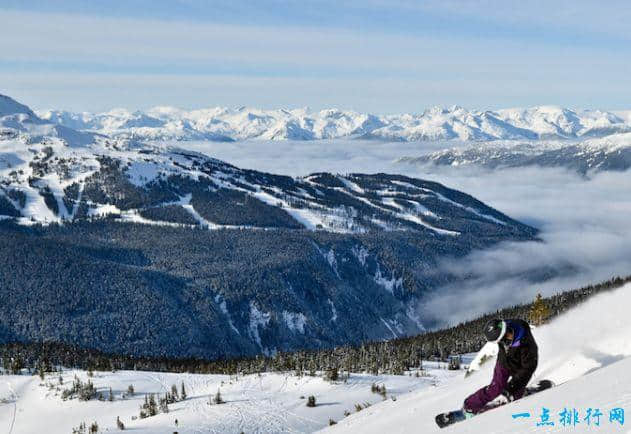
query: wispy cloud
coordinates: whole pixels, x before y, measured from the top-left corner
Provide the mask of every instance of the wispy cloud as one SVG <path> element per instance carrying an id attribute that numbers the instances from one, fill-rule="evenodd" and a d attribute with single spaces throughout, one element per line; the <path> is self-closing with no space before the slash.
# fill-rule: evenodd
<path id="1" fill-rule="evenodd" d="M 631 227 L 627 221 L 631 211 L 631 177 L 628 172 L 603 172 L 586 179 L 560 169 L 530 168 L 471 173 L 466 178 L 451 171 L 435 174 L 435 178 L 462 189 L 516 218 L 540 226 L 543 242 L 505 243 L 493 249 L 477 252 L 460 261 L 445 261 L 440 268 L 464 279 L 459 284 L 441 288 L 433 299 L 421 306 L 426 318 L 446 322 L 454 322 L 502 307 L 532 300 L 538 291 L 546 295 L 611 278 L 616 275 L 631 275 Z"/>
<path id="2" fill-rule="evenodd" d="M 332 105 L 380 113 L 418 110 L 431 105 L 458 104 L 481 108 L 549 103 L 574 106 L 625 108 L 631 96 L 630 48 L 616 39 L 591 43 L 569 43 L 553 36 L 543 41 L 538 30 L 526 35 L 479 19 L 474 11 L 454 15 L 447 6 L 431 2 L 419 9 L 405 4 L 388 6 L 376 3 L 322 2 L 301 6 L 303 2 L 272 5 L 266 14 L 259 5 L 238 20 L 239 12 L 248 8 L 238 2 L 233 8 L 221 3 L 211 11 L 197 2 L 183 2 L 183 10 L 200 10 L 201 20 L 180 12 L 174 5 L 172 18 L 167 18 L 168 4 L 159 3 L 155 15 L 145 2 L 134 2 L 126 9 L 120 4 L 108 14 L 95 7 L 80 6 L 72 2 L 59 2 L 57 8 L 40 6 L 28 11 L 0 10 L 0 27 L 5 37 L 0 39 L 2 92 L 21 97 L 38 108 L 63 108 L 95 110 L 116 106 L 139 108 L 165 103 L 162 95 L 169 94 L 169 104 L 181 106 L 238 105 L 268 106 L 275 97 L 278 105 L 322 107 Z M 29 88 L 32 75 L 41 76 L 51 93 L 64 91 L 68 99 L 39 96 Z M 229 76 L 233 83 L 259 81 L 254 93 L 247 86 L 223 88 L 212 84 L 214 76 L 219 82 Z M 195 96 L 187 89 L 191 76 L 198 85 L 204 81 L 206 91 L 214 98 Z M 73 82 L 98 79 L 99 86 L 73 91 Z M 272 79 L 283 84 L 268 88 L 265 81 Z M 146 76 L 160 89 L 144 85 Z M 69 13 L 69 4 L 85 14 Z M 257 24 L 252 18 L 257 12 L 263 17 Z M 406 22 L 415 17 L 414 26 Z M 527 30 L 526 21 L 519 28 Z M 248 100 L 240 98 L 247 92 Z"/>

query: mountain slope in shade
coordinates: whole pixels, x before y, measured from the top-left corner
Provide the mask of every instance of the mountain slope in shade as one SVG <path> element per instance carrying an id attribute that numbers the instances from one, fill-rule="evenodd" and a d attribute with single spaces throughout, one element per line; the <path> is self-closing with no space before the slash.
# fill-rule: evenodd
<path id="1" fill-rule="evenodd" d="M 249 355 L 302 348 L 315 348 L 416 333 L 434 324 L 425 324 L 415 309 L 421 297 L 454 277 L 435 268 L 442 257 L 458 257 L 503 241 L 535 240 L 538 231 L 509 217 L 466 194 L 434 182 L 396 175 L 316 173 L 297 178 L 241 169 L 202 154 L 171 147 L 151 146 L 132 140 L 73 130 L 41 119 L 15 105 L 22 112 L 0 116 L 0 230 L 3 242 L 0 246 L 0 298 L 8 302 L 0 304 L 0 340 L 53 340 L 130 354 L 219 357 Z"/>
<path id="2" fill-rule="evenodd" d="M 238 140 L 255 139 L 278 140 L 309 140 L 354 137 L 384 140 L 425 141 L 447 140 L 470 141 L 506 140 L 571 139 L 586 137 L 597 137 L 631 131 L 631 123 L 626 112 L 616 113 L 596 110 L 573 110 L 551 106 L 543 106 L 524 109 L 507 109 L 495 111 L 474 111 L 455 106 L 447 109 L 434 107 L 418 114 L 377 115 L 332 109 L 313 111 L 306 109 L 282 110 L 263 110 L 243 107 L 235 109 L 215 108 L 187 111 L 169 107 L 157 107 L 143 112 L 118 109 L 102 113 L 77 113 L 55 110 L 43 111 L 39 113 L 42 118 L 74 129 L 94 131 L 112 136 L 150 140 Z"/>
<path id="3" fill-rule="evenodd" d="M 250 432 L 270 433 L 285 432 L 309 433 L 325 428 L 324 432 L 380 433 L 439 432 L 471 433 L 580 432 L 626 433 L 631 397 L 628 390 L 631 362 L 628 335 L 631 331 L 626 308 L 629 302 L 629 286 L 612 293 L 593 298 L 549 324 L 534 330 L 540 349 L 540 366 L 535 378 L 552 378 L 559 384 L 555 388 L 442 430 L 434 424 L 434 414 L 448 408 L 457 408 L 466 394 L 489 381 L 495 355 L 487 346 L 479 353 L 491 356 L 478 372 L 463 379 L 463 371 L 447 371 L 445 363 L 423 361 L 424 376 L 351 374 L 346 381 L 329 382 L 318 376 L 299 376 L 286 372 L 265 372 L 259 375 L 212 375 L 135 371 L 95 371 L 91 378 L 86 371 L 73 370 L 47 374 L 44 381 L 34 375 L 3 375 L 0 384 L 0 430 L 17 434 L 47 431 L 51 434 L 66 434 L 83 421 L 89 424 L 96 420 L 102 432 L 116 430 L 117 416 L 133 433 L 148 434 L 177 431 L 186 434 L 205 432 L 215 433 Z M 174 384 L 179 388 L 183 381 L 189 398 L 169 405 L 170 412 L 142 419 L 137 417 L 146 393 L 162 394 Z M 74 400 L 62 401 L 57 388 L 69 388 L 76 375 L 85 383 L 89 378 L 106 400 L 85 402 Z M 576 426 L 561 426 L 559 414 L 564 408 L 579 410 L 580 416 Z M 589 427 L 584 419 L 588 408 L 599 409 L 602 414 L 597 427 L 593 418 Z M 610 409 L 624 408 L 626 418 L 624 423 L 609 420 Z M 549 409 L 553 426 L 537 426 L 543 407 Z M 219 390 L 226 404 L 209 406 L 207 400 Z M 386 386 L 388 400 L 370 391 L 373 384 Z M 304 398 L 310 395 L 316 396 L 317 407 L 306 407 Z M 131 383 L 135 388 L 135 396 L 123 396 Z M 372 404 L 360 412 L 355 412 L 355 404 Z M 513 418 L 512 414 L 531 413 L 529 418 Z M 602 321 L 603 311 L 610 315 L 609 321 Z M 108 401 L 110 387 L 114 396 L 112 402 Z M 338 424 L 328 427 L 330 418 Z M 64 384 L 59 386 L 60 374 Z"/>

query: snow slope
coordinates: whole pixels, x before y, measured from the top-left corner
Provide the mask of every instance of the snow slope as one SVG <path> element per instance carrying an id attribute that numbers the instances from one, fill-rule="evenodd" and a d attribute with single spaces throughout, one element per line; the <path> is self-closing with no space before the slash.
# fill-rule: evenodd
<path id="1" fill-rule="evenodd" d="M 431 164 L 439 166 L 480 166 L 492 169 L 498 168 L 531 166 L 550 167 L 564 167 L 585 174 L 591 171 L 614 170 L 623 171 L 631 167 L 631 133 L 620 133 L 602 137 L 568 141 L 550 140 L 538 140 L 526 141 L 516 140 L 506 141 L 502 140 L 463 144 L 427 153 L 418 157 L 404 157 L 396 160 L 400 163 L 419 165 Z"/>
<path id="2" fill-rule="evenodd" d="M 433 419 L 438 412 L 458 408 L 465 397 L 489 380 L 494 363 L 493 357 L 477 371 L 465 378 L 460 371 L 447 371 L 427 362 L 428 377 L 351 375 L 348 382 L 329 383 L 318 377 L 301 377 L 279 373 L 239 376 L 177 374 L 133 371 L 95 372 L 92 382 L 106 396 L 104 401 L 80 402 L 76 400 L 62 401 L 56 388 L 59 384 L 58 375 L 49 374 L 43 383 L 37 376 L 0 376 L 0 431 L 14 434 L 46 431 L 50 434 L 67 433 L 81 422 L 97 422 L 102 430 L 115 430 L 116 417 L 120 416 L 127 428 L 139 433 L 160 433 L 177 431 L 182 433 L 295 432 L 312 432 L 322 429 L 326 432 L 379 433 L 438 432 Z M 609 410 L 616 408 L 631 409 L 631 320 L 626 312 L 631 298 L 631 284 L 618 290 L 597 296 L 552 322 L 534 331 L 540 350 L 540 363 L 533 382 L 547 377 L 559 384 L 553 389 L 494 410 L 449 428 L 443 432 L 487 433 L 559 432 L 570 429 L 574 432 L 587 432 L 583 418 L 587 408 L 599 408 L 603 414 L 600 427 L 591 427 L 590 432 L 629 433 L 629 428 L 608 421 Z M 164 393 L 174 384 L 178 386 L 185 382 L 188 398 L 170 406 L 170 413 L 134 421 L 146 393 Z M 582 414 L 579 425 L 571 428 L 560 426 L 558 414 L 563 408 L 576 409 Z M 549 408 L 555 427 L 536 427 L 542 407 Z M 370 390 L 371 383 L 386 384 L 389 398 L 384 401 Z M 84 382 L 88 378 L 85 371 L 66 371 L 63 375 L 65 388 L 77 374 Z M 227 404 L 208 406 L 208 397 L 219 389 Z M 304 396 L 315 395 L 318 405 L 314 408 L 306 408 Z M 137 394 L 123 398 L 122 394 L 132 383 Z M 355 404 L 367 402 L 373 404 L 360 412 L 355 412 Z M 513 419 L 512 414 L 530 412 L 530 419 Z M 114 394 L 114 402 L 106 401 L 110 386 Z M 338 421 L 337 425 L 328 427 L 329 418 Z M 494 346 L 487 346 L 480 353 L 488 353 Z M 344 418 L 345 410 L 353 414 Z"/>
<path id="3" fill-rule="evenodd" d="M 183 356 L 251 355 L 417 333 L 424 326 L 413 308 L 424 289 L 444 280 L 433 269 L 439 256 L 459 255 L 503 241 L 532 240 L 537 232 L 465 194 L 432 182 L 396 175 L 331 174 L 319 172 L 303 177 L 290 177 L 243 169 L 190 150 L 77 131 L 42 120 L 15 101 L 5 98 L 0 124 L 0 227 L 9 234 L 0 245 L 9 255 L 4 267 L 21 278 L 0 286 L 13 302 L 0 303 L 1 319 L 9 335 L 27 339 L 76 342 L 77 330 L 107 328 L 106 339 L 90 336 L 90 346 L 106 351 Z M 87 275 L 84 255 L 73 253 L 85 247 L 91 251 L 117 249 L 147 256 L 132 272 L 140 274 L 164 266 L 160 271 L 175 279 L 157 297 L 141 295 L 145 289 L 154 295 L 155 284 L 137 285 L 124 273 L 111 272 L 112 280 L 98 289 Z M 73 284 L 61 286 L 48 280 L 48 273 L 33 273 L 11 246 L 20 249 L 33 241 L 39 229 L 24 231 L 14 228 L 14 222 L 28 225 L 42 223 L 46 232 L 60 229 L 69 233 L 65 279 Z M 110 326 L 97 315 L 76 315 L 76 305 L 53 311 L 47 308 L 47 297 L 74 299 L 78 286 L 86 291 L 78 302 L 85 306 L 84 313 L 100 311 L 102 295 L 124 287 L 127 295 L 139 302 L 124 302 L 118 292 L 102 316 L 112 320 L 127 309 L 154 313 L 152 320 L 174 324 L 155 333 L 149 321 L 144 322 L 133 343 L 110 331 Z M 35 262 L 49 268 L 62 261 L 58 250 L 38 254 Z M 177 245 L 181 267 L 159 259 L 174 247 L 157 248 L 161 241 Z M 120 237 L 106 236 L 98 247 L 85 240 L 103 230 L 125 232 Z M 195 303 L 171 303 L 170 293 L 184 294 L 195 290 Z M 184 310 L 190 339 L 183 346 L 178 332 Z M 409 253 L 402 259 L 381 253 L 392 246 Z M 188 284 L 189 275 L 178 275 L 195 262 L 196 283 Z M 225 242 L 227 247 L 217 249 L 195 259 L 208 245 Z M 19 303 L 21 293 L 38 301 L 33 303 Z M 221 283 L 214 282 L 214 270 L 221 271 Z M 217 299 L 211 311 L 204 300 Z M 94 264 L 107 260 L 95 253 Z M 111 270 L 120 266 L 109 262 L 103 265 Z M 367 253 L 355 257 L 364 245 Z M 143 234 L 157 241 L 148 244 Z M 85 321 L 85 327 L 77 327 L 77 321 Z M 80 234 L 84 224 L 91 229 Z M 128 319 L 138 314 L 123 314 Z"/>
<path id="4" fill-rule="evenodd" d="M 82 218 L 115 215 L 125 221 L 164 225 L 197 223 L 210 229 L 274 228 L 278 226 L 343 233 L 362 233 L 372 229 L 383 230 L 419 229 L 440 235 L 458 236 L 463 232 L 452 228 L 466 227 L 468 232 L 476 232 L 470 221 L 498 227 L 513 223 L 510 219 L 465 196 L 428 182 L 419 183 L 409 178 L 381 176 L 313 174 L 303 178 L 290 178 L 240 169 L 202 154 L 171 146 L 149 145 L 127 138 L 114 138 L 90 132 L 82 132 L 41 119 L 27 107 L 3 95 L 0 99 L 0 215 L 15 217 L 22 223 L 70 222 Z M 279 218 L 219 221 L 212 221 L 201 211 L 200 196 L 208 203 L 232 201 L 234 206 L 249 202 L 260 216 L 274 214 Z M 168 207 L 180 208 L 188 217 L 167 221 L 141 216 Z M 454 225 L 449 221 L 457 218 L 468 220 Z M 332 112 L 326 112 L 340 122 L 344 122 Z M 138 125 L 125 122 L 114 125 Z M 117 109 L 116 116 L 125 118 Z M 456 202 L 445 197 L 458 197 Z"/>
<path id="5" fill-rule="evenodd" d="M 56 389 L 49 390 L 37 376 L 0 376 L 0 433 L 27 434 L 44 431 L 50 434 L 68 434 L 83 421 L 89 425 L 96 420 L 102 431 L 116 431 L 116 416 L 120 417 L 127 429 L 137 433 L 193 433 L 312 432 L 327 426 L 330 418 L 337 420 L 343 418 L 344 410 L 353 411 L 356 403 L 378 403 L 382 398 L 370 391 L 371 383 L 385 384 L 390 394 L 397 395 L 428 387 L 454 373 L 446 370 L 435 370 L 436 376 L 429 377 L 352 375 L 347 383 L 329 383 L 318 377 L 298 377 L 286 374 L 269 374 L 240 376 L 176 374 L 126 371 L 116 372 L 95 372 L 92 382 L 105 396 L 105 401 L 62 401 Z M 186 387 L 188 399 L 170 405 L 169 413 L 143 419 L 132 420 L 132 416 L 137 416 L 146 393 L 165 393 L 174 384 L 179 388 L 183 381 Z M 68 371 L 63 374 L 65 388 L 71 383 L 75 374 L 85 382 L 88 378 L 85 371 Z M 208 405 L 208 397 L 216 393 L 219 388 L 226 403 L 222 405 Z M 315 408 L 306 408 L 306 398 L 314 394 L 318 404 Z M 123 399 L 121 395 L 132 383 L 136 394 Z M 58 375 L 46 376 L 45 383 L 59 384 Z M 114 402 L 107 401 L 110 386 L 115 396 Z"/>
<path id="6" fill-rule="evenodd" d="M 331 109 L 313 111 L 306 109 L 283 110 L 266 110 L 244 107 L 233 109 L 219 107 L 187 111 L 171 107 L 156 107 L 145 112 L 116 109 L 102 113 L 76 113 L 58 110 L 39 111 L 40 118 L 75 129 L 95 131 L 112 136 L 130 137 L 145 140 L 208 140 L 223 141 L 253 139 L 278 140 L 292 139 L 299 140 L 329 139 L 348 136 L 400 141 L 469 140 L 560 139 L 599 136 L 631 131 L 631 123 L 625 111 L 619 114 L 596 110 L 574 110 L 553 106 L 541 106 L 523 109 L 507 109 L 495 111 L 468 110 L 458 106 L 448 108 L 433 107 L 419 114 L 378 115 Z"/>
<path id="7" fill-rule="evenodd" d="M 570 429 L 574 432 L 588 431 L 586 423 L 583 419 L 588 408 L 599 408 L 603 414 L 600 427 L 591 427 L 590 432 L 631 432 L 627 426 L 609 422 L 609 410 L 618 407 L 625 409 L 627 414 L 631 409 L 631 321 L 627 310 L 631 303 L 631 284 L 613 292 L 600 295 L 544 326 L 534 331 L 540 352 L 540 362 L 532 382 L 546 378 L 559 384 L 553 389 L 494 410 L 449 428 L 443 432 L 490 433 L 556 432 Z M 494 358 L 482 366 L 480 370 L 465 378 L 457 376 L 435 388 L 420 390 L 401 397 L 395 402 L 385 402 L 350 416 L 331 428 L 329 432 L 342 433 L 347 432 L 378 433 L 439 432 L 433 417 L 440 412 L 460 408 L 465 397 L 489 382 L 495 362 Z M 568 428 L 560 424 L 558 414 L 565 408 L 574 408 L 580 412 L 581 424 Z M 549 408 L 554 427 L 536 427 L 543 407 Z M 531 418 L 512 419 L 512 414 L 530 412 Z"/>

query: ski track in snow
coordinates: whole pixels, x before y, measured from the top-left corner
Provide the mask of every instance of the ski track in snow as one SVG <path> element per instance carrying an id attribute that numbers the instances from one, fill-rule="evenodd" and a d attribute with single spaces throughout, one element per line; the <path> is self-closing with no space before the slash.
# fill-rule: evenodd
<path id="1" fill-rule="evenodd" d="M 113 402 L 95 400 L 86 402 L 74 400 L 62 401 L 59 391 L 41 386 L 39 376 L 8 376 L 11 385 L 11 396 L 17 395 L 12 406 L 0 404 L 0 422 L 13 434 L 44 432 L 48 434 L 66 434 L 82 422 L 89 424 L 96 421 L 103 432 L 115 430 L 116 417 L 120 416 L 127 429 L 139 434 L 172 432 L 177 431 L 183 434 L 198 433 L 236 433 L 244 431 L 250 433 L 299 433 L 312 432 L 327 426 L 329 418 L 341 420 L 344 410 L 353 411 L 355 403 L 370 402 L 374 404 L 382 399 L 369 390 L 373 382 L 386 384 L 391 393 L 399 394 L 429 386 L 429 379 L 404 376 L 376 376 L 352 374 L 347 382 L 328 383 L 320 377 L 300 377 L 287 373 L 269 373 L 241 376 L 182 374 L 134 371 L 103 372 L 95 371 L 91 379 L 98 391 L 106 395 L 111 386 L 115 397 Z M 151 393 L 163 395 L 173 383 L 179 388 L 184 381 L 188 394 L 187 399 L 170 405 L 170 413 L 142 419 L 131 420 L 137 414 L 145 395 Z M 85 382 L 88 378 L 86 372 L 72 370 L 63 372 L 64 382 L 61 388 L 69 387 L 75 374 Z M 208 397 L 215 394 L 219 388 L 227 403 L 220 405 L 208 405 Z M 318 404 L 315 408 L 307 408 L 305 398 L 310 395 L 316 396 Z M 137 393 L 122 400 L 121 394 L 132 383 Z M 57 374 L 46 375 L 45 382 L 58 386 Z M 440 377 L 448 372 L 442 370 L 436 373 Z M 15 426 L 10 429 L 5 421 Z M 175 418 L 180 422 L 176 428 Z"/>
<path id="2" fill-rule="evenodd" d="M 11 419 L 10 425 L 9 426 L 8 433 L 11 434 L 13 433 L 13 429 L 15 424 L 15 420 L 17 415 L 17 403 L 18 397 L 13 388 L 10 382 L 7 381 L 6 383 L 11 394 L 13 400 L 12 405 L 13 403 L 13 413 Z"/>
<path id="3" fill-rule="evenodd" d="M 210 190 L 225 189 L 241 193 L 273 207 L 279 207 L 307 230 L 322 230 L 339 233 L 363 233 L 372 229 L 375 224 L 387 230 L 406 230 L 421 226 L 439 235 L 460 235 L 455 231 L 446 230 L 428 222 L 428 217 L 440 220 L 441 216 L 435 216 L 420 203 L 406 198 L 408 194 L 395 189 L 396 183 L 379 185 L 376 190 L 367 190 L 357 175 L 331 175 L 340 183 L 335 187 L 327 186 L 327 181 L 313 181 L 313 175 L 302 178 L 294 178 L 288 187 L 284 182 L 277 183 L 264 173 L 253 174 L 192 150 L 164 142 L 140 143 L 134 138 L 115 138 L 72 130 L 41 119 L 10 98 L 2 97 L 8 111 L 0 117 L 0 179 L 3 183 L 1 195 L 14 197 L 9 201 L 22 217 L 17 219 L 20 224 L 31 224 L 37 222 L 44 224 L 73 222 L 80 209 L 79 204 L 90 177 L 116 166 L 126 181 L 138 189 L 179 176 L 195 181 L 201 179 L 212 183 Z M 118 216 L 118 221 L 164 226 L 183 226 L 176 223 L 145 218 L 141 214 L 145 207 L 179 205 L 201 226 L 211 229 L 274 229 L 244 225 L 224 225 L 207 220 L 191 203 L 192 195 L 180 190 L 181 197 L 178 201 L 160 204 L 140 205 L 138 209 L 126 209 L 124 203 L 116 202 L 111 191 L 98 198 L 105 203 L 82 202 L 88 206 L 87 215 L 102 217 L 111 214 Z M 390 223 L 375 221 L 366 225 L 362 223 L 364 217 L 347 201 L 318 202 L 313 196 L 327 196 L 318 188 L 339 191 L 373 208 L 386 215 Z M 504 222 L 452 202 L 472 214 L 500 224 Z M 24 203 L 16 203 L 15 194 L 23 194 Z M 313 187 L 316 195 L 306 192 Z"/>

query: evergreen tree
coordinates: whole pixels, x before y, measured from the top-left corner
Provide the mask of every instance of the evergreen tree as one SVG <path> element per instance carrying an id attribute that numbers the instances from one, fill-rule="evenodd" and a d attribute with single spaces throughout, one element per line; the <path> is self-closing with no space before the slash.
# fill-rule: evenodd
<path id="1" fill-rule="evenodd" d="M 172 384 L 171 389 L 171 396 L 173 400 L 173 402 L 175 402 L 179 400 L 178 394 L 178 390 L 176 385 L 174 384 Z"/>
<path id="2" fill-rule="evenodd" d="M 73 426 L 72 433 L 73 434 L 85 434 L 86 432 L 86 426 L 84 422 L 81 422 L 79 426 L 75 428 Z"/>
<path id="3" fill-rule="evenodd" d="M 99 428 L 97 422 L 95 421 L 90 425 L 89 432 L 90 434 L 94 434 L 98 433 Z"/>
<path id="4" fill-rule="evenodd" d="M 330 381 L 337 381 L 339 377 L 339 373 L 337 367 L 333 367 L 326 370 L 326 379 Z"/>
<path id="5" fill-rule="evenodd" d="M 494 317 L 530 319 L 534 323 L 539 322 L 537 317 L 552 318 L 583 302 L 593 295 L 618 288 L 631 280 L 631 276 L 622 279 L 618 278 L 545 297 L 539 297 L 531 303 L 509 307 L 451 327 L 418 335 L 394 339 L 390 341 L 366 342 L 360 345 L 276 354 L 273 358 L 260 356 L 251 358 L 206 360 L 138 357 L 126 354 L 108 354 L 93 350 L 53 342 L 39 343 L 0 343 L 0 357 L 5 373 L 18 374 L 26 369 L 37 372 L 39 368 L 39 361 L 47 361 L 42 371 L 51 372 L 48 366 L 62 366 L 75 369 L 104 371 L 113 367 L 118 370 L 138 370 L 147 371 L 208 373 L 228 375 L 259 373 L 268 370 L 314 374 L 319 371 L 327 372 L 327 368 L 335 366 L 348 372 L 400 373 L 419 368 L 421 357 L 427 360 L 438 360 L 442 349 L 444 354 L 459 354 L 478 351 L 485 343 L 480 331 L 485 322 Z M 62 391 L 62 399 L 93 399 L 97 394 L 91 381 L 83 383 L 76 377 L 73 384 Z M 127 389 L 130 395 L 134 393 L 132 385 Z M 178 396 L 180 387 L 173 385 Z M 543 304 L 548 309 L 536 309 Z M 420 375 L 424 375 L 424 371 L 417 371 Z"/>
<path id="6" fill-rule="evenodd" d="M 160 411 L 165 414 L 169 413 L 168 402 L 168 394 L 165 394 L 164 398 L 160 398 L 159 403 L 160 407 Z"/>
<path id="7" fill-rule="evenodd" d="M 180 394 L 181 400 L 185 400 L 187 396 L 184 383 L 182 380 L 181 386 L 181 390 Z"/>
<path id="8" fill-rule="evenodd" d="M 550 316 L 551 312 L 546 302 L 543 298 L 541 294 L 539 293 L 534 301 L 530 310 L 529 315 L 530 322 L 534 325 L 538 326 L 544 323 Z"/>
<path id="9" fill-rule="evenodd" d="M 21 356 L 22 355 L 17 354 L 13 359 L 11 363 L 11 371 L 13 375 L 18 375 L 20 374 L 22 369 L 25 367 L 24 362 Z"/>
<path id="10" fill-rule="evenodd" d="M 149 416 L 149 402 L 148 395 L 145 394 L 145 397 L 144 402 L 141 406 L 141 408 L 139 414 L 140 419 L 143 419 Z"/>
<path id="11" fill-rule="evenodd" d="M 158 408 L 157 403 L 156 403 L 154 394 L 150 394 L 149 396 L 148 407 L 148 416 L 154 416 L 158 414 Z"/>
<path id="12" fill-rule="evenodd" d="M 220 389 L 218 389 L 214 399 L 215 404 L 223 404 L 224 402 L 224 401 L 221 394 Z"/>

